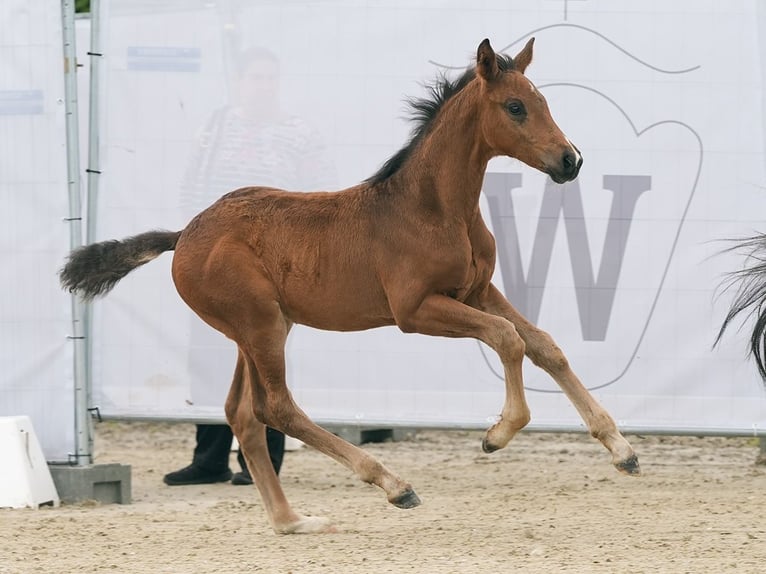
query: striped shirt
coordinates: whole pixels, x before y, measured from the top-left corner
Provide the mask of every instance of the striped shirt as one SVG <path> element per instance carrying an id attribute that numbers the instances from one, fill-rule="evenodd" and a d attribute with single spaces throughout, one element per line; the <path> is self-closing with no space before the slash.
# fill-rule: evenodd
<path id="1" fill-rule="evenodd" d="M 189 166 L 182 182 L 181 207 L 196 213 L 209 205 L 225 193 L 244 186 L 262 186 L 301 191 L 329 190 L 334 187 L 336 176 L 333 164 L 329 161 L 325 147 L 316 131 L 297 116 L 288 116 L 272 122 L 257 121 L 243 117 L 235 109 L 227 107 L 215 112 L 198 138 Z"/>

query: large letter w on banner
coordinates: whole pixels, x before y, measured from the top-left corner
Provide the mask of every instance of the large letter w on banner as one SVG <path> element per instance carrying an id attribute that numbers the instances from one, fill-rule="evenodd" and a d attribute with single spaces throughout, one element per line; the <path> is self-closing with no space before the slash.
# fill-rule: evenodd
<path id="1" fill-rule="evenodd" d="M 589 246 L 581 192 L 577 179 L 561 187 L 548 179 L 545 188 L 532 250 L 528 274 L 523 269 L 511 190 L 521 187 L 522 175 L 517 173 L 486 173 L 483 190 L 488 199 L 492 224 L 497 241 L 497 252 L 506 294 L 515 306 L 534 324 L 538 320 L 545 285 L 550 265 L 556 232 L 562 213 L 568 244 L 583 340 L 601 341 L 605 339 L 633 215 L 639 196 L 651 188 L 651 176 L 603 176 L 603 188 L 612 192 L 612 200 L 598 275 L 594 280 L 593 263 Z"/>

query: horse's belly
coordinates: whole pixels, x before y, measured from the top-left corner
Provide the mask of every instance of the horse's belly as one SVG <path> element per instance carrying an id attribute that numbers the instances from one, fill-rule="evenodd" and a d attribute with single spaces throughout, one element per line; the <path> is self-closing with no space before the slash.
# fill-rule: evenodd
<path id="1" fill-rule="evenodd" d="M 393 324 L 394 320 L 385 296 L 380 286 L 358 278 L 354 281 L 333 281 L 329 277 L 327 282 L 313 284 L 303 281 L 297 282 L 285 281 L 282 305 L 284 312 L 292 321 L 319 329 L 338 331 L 358 331 Z"/>

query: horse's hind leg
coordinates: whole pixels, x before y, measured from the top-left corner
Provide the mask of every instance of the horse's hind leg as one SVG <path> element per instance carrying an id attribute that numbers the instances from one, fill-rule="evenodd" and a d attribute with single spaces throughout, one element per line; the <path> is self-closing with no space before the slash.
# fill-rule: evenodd
<path id="1" fill-rule="evenodd" d="M 259 491 L 273 529 L 279 533 L 302 533 L 325 532 L 333 530 L 326 519 L 298 514 L 290 507 L 269 457 L 266 439 L 266 426 L 255 418 L 252 408 L 251 389 L 253 385 L 248 379 L 257 378 L 258 374 L 247 367 L 248 363 L 240 350 L 233 382 L 226 403 L 227 418 L 237 438 L 255 484 Z"/>
<path id="2" fill-rule="evenodd" d="M 291 323 L 284 316 L 279 304 L 277 291 L 270 279 L 260 274 L 261 265 L 254 260 L 251 248 L 234 242 L 220 243 L 202 263 L 193 261 L 198 253 L 177 251 L 173 266 L 174 279 L 179 292 L 185 301 L 202 319 L 238 344 L 242 363 L 238 379 L 234 382 L 227 404 L 230 423 L 244 444 L 243 451 L 253 467 L 254 476 L 261 476 L 259 488 L 278 531 L 292 532 L 290 525 L 294 521 L 277 479 L 267 467 L 268 458 L 262 432 L 248 432 L 255 420 L 298 439 L 340 462 L 359 476 L 363 481 L 377 485 L 385 491 L 389 502 L 401 508 L 410 508 L 420 504 L 420 500 L 409 485 L 387 469 L 371 455 L 314 424 L 295 404 L 286 386 L 284 346 Z M 195 272 L 200 266 L 205 270 L 203 274 Z M 281 516 L 287 516 L 285 525 Z"/>
<path id="3" fill-rule="evenodd" d="M 487 299 L 484 303 L 486 310 L 504 317 L 511 321 L 526 344 L 526 355 L 537 365 L 549 373 L 571 401 L 585 422 L 592 436 L 599 440 L 612 453 L 612 462 L 619 471 L 632 475 L 640 475 L 640 469 L 637 458 L 631 446 L 619 431 L 613 419 L 607 412 L 592 396 L 571 369 L 565 356 L 549 335 L 532 324 L 515 309 L 495 287 L 491 285 Z"/>
<path id="4" fill-rule="evenodd" d="M 240 319 L 236 338 L 245 357 L 248 369 L 258 374 L 247 378 L 250 385 L 251 409 L 259 421 L 298 439 L 340 462 L 359 476 L 363 481 L 377 485 L 385 491 L 389 502 L 401 508 L 411 508 L 421 503 L 409 484 L 397 477 L 366 451 L 352 445 L 313 423 L 295 403 L 286 385 L 284 347 L 289 326 L 275 300 L 265 301 L 261 298 L 243 297 L 250 307 L 236 314 Z"/>

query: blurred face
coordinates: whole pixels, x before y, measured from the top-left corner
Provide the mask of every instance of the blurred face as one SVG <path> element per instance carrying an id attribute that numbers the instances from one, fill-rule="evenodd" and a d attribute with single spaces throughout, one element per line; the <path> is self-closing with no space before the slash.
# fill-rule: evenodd
<path id="1" fill-rule="evenodd" d="M 252 60 L 246 66 L 238 80 L 237 87 L 237 103 L 245 109 L 259 115 L 268 115 L 275 112 L 278 108 L 279 96 L 279 67 L 277 63 L 268 59 Z"/>

